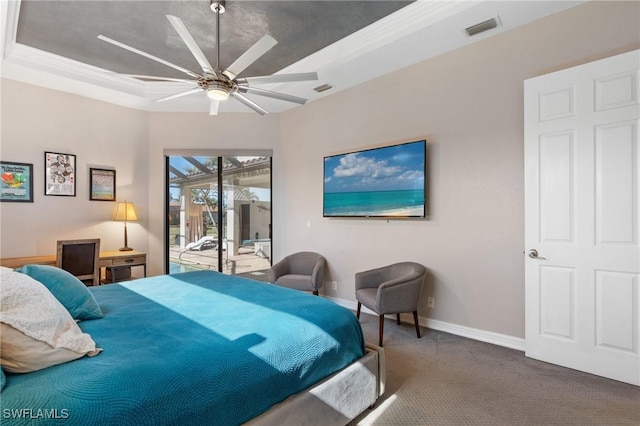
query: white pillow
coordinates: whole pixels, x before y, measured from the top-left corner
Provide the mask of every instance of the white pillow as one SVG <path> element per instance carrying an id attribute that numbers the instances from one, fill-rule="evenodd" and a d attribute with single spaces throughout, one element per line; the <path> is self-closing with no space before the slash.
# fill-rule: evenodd
<path id="1" fill-rule="evenodd" d="M 0 320 L 2 324 L 0 338 L 0 363 L 6 371 L 23 373 L 37 370 L 79 358 L 85 355 L 93 356 L 101 351 L 90 336 L 82 331 L 68 312 L 43 284 L 24 274 L 2 268 L 0 272 Z"/>

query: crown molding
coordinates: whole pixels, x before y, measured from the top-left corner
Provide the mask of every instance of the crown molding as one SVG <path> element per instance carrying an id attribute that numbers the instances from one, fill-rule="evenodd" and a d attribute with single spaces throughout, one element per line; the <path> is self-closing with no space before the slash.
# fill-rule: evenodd
<path id="1" fill-rule="evenodd" d="M 311 69 L 319 69 L 331 64 L 347 62 L 390 43 L 403 38 L 437 22 L 462 12 L 485 1 L 438 1 L 418 0 L 358 31 L 283 69 L 278 73 L 301 72 Z"/>
<path id="2" fill-rule="evenodd" d="M 10 0 L 6 1 L 0 1 L 0 14 L 1 22 L 4 23 L 4 30 L 0 34 L 0 57 L 4 59 L 10 52 L 12 47 L 16 42 L 16 37 L 19 13 L 21 2 L 18 0 Z"/>

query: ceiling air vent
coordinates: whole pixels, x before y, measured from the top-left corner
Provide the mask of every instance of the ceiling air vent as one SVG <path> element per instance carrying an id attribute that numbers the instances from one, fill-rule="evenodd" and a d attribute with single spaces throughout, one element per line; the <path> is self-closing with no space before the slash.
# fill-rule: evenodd
<path id="1" fill-rule="evenodd" d="M 323 84 L 323 85 L 318 86 L 313 89 L 314 90 L 317 92 L 322 92 L 328 90 L 332 88 L 333 87 L 327 84 Z"/>
<path id="2" fill-rule="evenodd" d="M 476 24 L 465 29 L 466 34 L 469 36 L 473 36 L 478 34 L 498 27 L 499 23 L 499 18 L 496 17 L 480 23 Z"/>

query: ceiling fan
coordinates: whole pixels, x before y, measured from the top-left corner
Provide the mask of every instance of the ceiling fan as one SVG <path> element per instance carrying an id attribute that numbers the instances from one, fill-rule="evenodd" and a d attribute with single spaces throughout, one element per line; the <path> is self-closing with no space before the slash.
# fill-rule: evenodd
<path id="1" fill-rule="evenodd" d="M 223 71 L 220 67 L 220 16 L 225 10 L 225 0 L 211 0 L 210 8 L 216 15 L 216 67 L 212 66 L 181 19 L 171 15 L 166 15 L 169 21 L 193 55 L 202 69 L 202 73 L 197 73 L 102 35 L 97 35 L 99 39 L 135 53 L 180 71 L 193 78 L 193 80 L 140 75 L 124 74 L 130 77 L 147 80 L 170 82 L 180 82 L 196 84 L 196 86 L 188 90 L 158 99 L 155 102 L 162 102 L 204 91 L 210 99 L 209 115 L 216 115 L 219 108 L 219 102 L 231 97 L 263 116 L 268 112 L 243 94 L 247 93 L 300 104 L 304 104 L 308 100 L 299 97 L 250 86 L 254 84 L 261 84 L 318 80 L 317 72 L 273 75 L 238 78 L 239 74 L 277 44 L 277 40 L 266 34 Z"/>

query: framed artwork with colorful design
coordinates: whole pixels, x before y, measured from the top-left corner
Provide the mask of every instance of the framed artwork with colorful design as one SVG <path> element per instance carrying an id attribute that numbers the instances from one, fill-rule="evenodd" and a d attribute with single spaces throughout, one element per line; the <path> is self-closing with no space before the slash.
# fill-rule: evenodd
<path id="1" fill-rule="evenodd" d="M 1 180 L 0 185 L 0 202 L 33 202 L 33 164 L 4 161 L 0 161 Z"/>
<path id="2" fill-rule="evenodd" d="M 109 169 L 90 168 L 90 200 L 95 201 L 115 201 L 116 193 L 116 171 Z"/>

